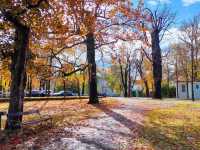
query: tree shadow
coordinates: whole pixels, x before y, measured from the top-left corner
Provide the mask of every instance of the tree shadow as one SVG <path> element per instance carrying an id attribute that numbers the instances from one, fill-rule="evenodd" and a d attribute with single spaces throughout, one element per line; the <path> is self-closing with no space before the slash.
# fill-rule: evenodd
<path id="1" fill-rule="evenodd" d="M 160 126 L 149 126 L 151 125 L 146 126 L 140 124 L 127 118 L 121 114 L 118 113 L 111 110 L 105 106 L 103 105 L 93 105 L 97 108 L 101 110 L 106 114 L 111 117 L 115 120 L 119 122 L 132 131 L 130 132 L 135 132 L 135 131 L 139 133 L 137 138 L 142 140 L 145 141 L 146 144 L 151 145 L 152 148 L 155 149 L 172 149 L 175 147 L 179 148 L 180 149 L 186 149 L 190 150 L 194 149 L 198 149 L 199 147 L 196 146 L 191 144 L 182 142 L 183 140 L 183 135 L 181 131 L 185 130 L 180 126 L 171 126 L 167 127 L 170 128 L 177 132 L 175 133 L 175 137 L 177 137 L 177 139 L 173 137 L 168 136 L 168 134 L 164 133 L 163 132 Z M 134 139 L 134 134 L 132 135 Z M 180 132 L 180 133 L 178 132 L 179 130 Z"/>
<path id="2" fill-rule="evenodd" d="M 104 150 L 113 150 L 115 149 L 110 146 L 110 145 L 102 143 L 99 141 L 92 140 L 90 139 L 83 138 L 79 138 L 77 139 L 83 143 L 91 145 L 94 145 L 96 148 Z"/>
<path id="3" fill-rule="evenodd" d="M 137 128 L 141 127 L 142 126 L 135 121 L 131 121 L 133 120 L 127 118 L 121 114 L 113 111 L 105 106 L 103 105 L 92 105 L 95 107 L 99 109 L 109 116 L 113 118 L 115 120 L 119 122 L 124 125 L 124 126 L 128 128 L 132 131 L 133 131 Z"/>
<path id="4" fill-rule="evenodd" d="M 102 130 L 106 132 L 110 132 L 110 133 L 115 135 L 117 139 L 118 136 L 127 137 L 125 138 L 129 137 L 133 139 L 138 138 L 137 135 L 140 135 L 136 132 L 139 132 L 139 129 L 141 129 L 141 125 L 136 122 L 137 121 L 132 121 L 132 120 L 127 118 L 121 114 L 114 111 L 108 108 L 104 105 L 92 105 L 96 108 L 99 109 L 104 112 L 104 113 L 110 117 L 114 118 L 113 119 L 121 124 L 130 130 L 130 133 L 125 132 L 118 130 L 120 131 L 110 129 L 106 129 L 94 126 L 86 125 L 86 127 L 98 129 L 96 130 Z M 84 137 L 79 137 L 78 140 L 82 142 L 90 145 L 94 145 L 96 148 L 106 150 L 113 150 L 117 148 L 118 149 L 122 149 L 119 147 L 123 147 L 123 144 L 124 143 L 115 143 L 117 141 L 113 141 L 114 143 L 112 144 L 110 143 L 109 145 L 107 142 L 105 143 L 100 139 L 97 137 L 91 138 L 87 138 L 87 136 L 82 136 Z M 128 147 L 127 146 L 131 148 L 131 144 L 130 146 L 128 142 L 127 144 L 129 145 L 124 145 L 124 146 Z M 107 138 L 109 137 L 104 137 Z M 83 126 L 82 124 L 81 126 Z M 134 133 L 135 132 L 137 133 Z"/>

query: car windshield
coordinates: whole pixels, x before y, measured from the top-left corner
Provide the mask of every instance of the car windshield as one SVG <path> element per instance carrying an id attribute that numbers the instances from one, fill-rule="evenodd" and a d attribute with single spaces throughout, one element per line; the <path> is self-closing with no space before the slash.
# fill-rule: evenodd
<path id="1" fill-rule="evenodd" d="M 60 94 L 64 93 L 64 91 L 59 91 L 58 94 Z"/>

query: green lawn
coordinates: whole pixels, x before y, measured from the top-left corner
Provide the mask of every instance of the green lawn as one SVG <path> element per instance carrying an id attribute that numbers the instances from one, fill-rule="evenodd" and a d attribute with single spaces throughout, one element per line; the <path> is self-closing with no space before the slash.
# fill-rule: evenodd
<path id="1" fill-rule="evenodd" d="M 196 103 L 184 101 L 182 102 L 178 102 L 178 104 L 174 107 L 154 110 L 148 113 L 145 119 L 145 123 L 144 127 L 142 131 L 142 138 L 139 140 L 141 141 L 153 149 L 170 150 L 196 150 L 200 149 L 200 103 Z"/>

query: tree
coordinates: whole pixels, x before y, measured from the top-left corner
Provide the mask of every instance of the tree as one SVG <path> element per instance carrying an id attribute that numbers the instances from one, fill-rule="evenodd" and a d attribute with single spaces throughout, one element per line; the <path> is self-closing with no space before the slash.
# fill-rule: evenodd
<path id="1" fill-rule="evenodd" d="M 27 58 L 26 60 L 28 49 L 29 51 L 29 40 L 31 29 L 31 27 L 29 23 L 24 20 L 26 20 L 25 18 L 31 17 L 31 13 L 35 14 L 37 17 L 37 13 L 33 13 L 39 11 L 39 8 L 44 8 L 46 4 L 46 0 L 30 1 L 26 1 L 20 2 L 16 1 L 12 1 L 8 0 L 10 1 L 4 1 L 1 3 L 0 10 L 0 16 L 2 16 L 5 20 L 9 22 L 14 30 L 14 44 L 12 53 L 8 53 L 9 56 L 6 56 L 11 58 L 11 63 L 10 67 L 11 77 L 10 98 L 9 108 L 8 113 L 8 118 L 6 126 L 6 129 L 15 129 L 20 128 L 19 124 L 22 120 L 22 116 L 21 115 L 17 115 L 17 116 L 11 114 L 16 114 L 20 112 L 23 112 L 23 108 L 24 92 L 26 81 L 26 69 Z"/>
<path id="2" fill-rule="evenodd" d="M 191 20 L 192 21 L 186 22 L 182 25 L 181 30 L 183 33 L 180 38 L 186 45 L 187 49 L 188 47 L 190 51 L 191 67 L 191 84 L 192 98 L 193 102 L 195 100 L 194 93 L 194 81 L 196 80 L 198 72 L 197 73 L 198 63 L 198 56 L 200 43 L 199 39 L 200 33 L 200 15 L 196 16 Z"/>
<path id="3" fill-rule="evenodd" d="M 69 9 L 67 9 L 69 15 L 70 13 L 72 19 L 71 19 L 73 23 L 76 27 L 81 39 L 86 46 L 87 56 L 88 70 L 88 74 L 89 98 L 89 102 L 90 104 L 94 104 L 99 103 L 97 91 L 97 87 L 96 66 L 96 58 L 95 54 L 98 49 L 103 46 L 116 42 L 116 40 L 111 32 L 111 29 L 113 26 L 122 25 L 117 18 L 118 15 L 127 12 L 127 7 L 124 6 L 130 4 L 129 1 L 125 2 L 120 0 L 114 0 L 108 1 L 104 0 L 100 1 L 94 1 L 85 0 L 81 1 L 66 1 L 67 5 L 69 6 L 73 6 L 74 7 L 69 7 Z"/>
<path id="4" fill-rule="evenodd" d="M 146 98 L 147 97 L 151 96 L 150 95 L 149 86 L 148 81 L 146 77 L 146 72 L 148 71 L 143 69 L 145 69 L 145 63 L 144 65 L 145 61 L 144 63 L 145 59 L 145 56 L 143 52 L 141 50 L 141 54 L 139 58 L 135 60 L 135 63 L 136 67 L 141 79 L 143 80 L 145 87 Z"/>
<path id="5" fill-rule="evenodd" d="M 134 74 L 135 67 L 134 65 L 135 53 L 133 45 L 132 46 L 131 42 L 122 42 L 121 45 L 115 46 L 111 53 L 112 63 L 116 65 L 117 66 L 119 71 L 118 70 L 119 77 L 121 80 L 121 81 L 123 92 L 124 97 L 130 97 L 131 95 L 131 91 L 132 85 L 134 78 L 135 75 L 136 77 L 136 73 Z"/>
<path id="6" fill-rule="evenodd" d="M 189 66 L 190 66 L 190 60 L 189 51 L 185 44 L 179 43 L 178 44 L 174 44 L 172 45 L 171 60 L 169 57 L 169 61 L 171 61 L 174 66 L 174 70 L 175 78 L 177 86 L 177 97 L 179 97 L 178 92 L 178 84 L 179 80 L 183 80 L 186 81 L 187 98 L 189 99 L 189 89 L 188 85 L 190 81 L 190 74 L 191 70 Z"/>
<path id="7" fill-rule="evenodd" d="M 165 8 L 161 9 L 163 10 L 158 9 L 154 10 L 149 10 L 151 9 L 146 8 L 147 12 L 150 15 L 147 15 L 147 18 L 150 17 L 150 26 L 149 27 L 150 31 L 151 41 L 149 45 L 151 45 L 152 51 L 152 61 L 153 69 L 154 87 L 154 93 L 153 97 L 156 98 L 160 99 L 162 98 L 161 91 L 162 73 L 162 52 L 160 47 L 160 43 L 167 30 L 173 22 L 175 18 L 175 14 L 171 13 L 169 9 Z M 145 42 L 149 43 L 148 40 L 147 36 L 145 35 L 146 39 Z M 145 26 L 143 23 L 143 27 Z M 149 19 L 145 19 L 148 20 L 149 20 Z"/>

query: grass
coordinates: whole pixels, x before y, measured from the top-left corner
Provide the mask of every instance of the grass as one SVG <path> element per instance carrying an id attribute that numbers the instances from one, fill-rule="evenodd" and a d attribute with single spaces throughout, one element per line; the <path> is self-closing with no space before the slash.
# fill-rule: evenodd
<path id="1" fill-rule="evenodd" d="M 145 119 L 144 127 L 142 131 L 142 137 L 140 140 L 142 143 L 148 145 L 151 149 L 172 150 L 196 150 L 200 149 L 200 103 L 195 103 L 189 102 L 183 101 L 185 102 L 178 102 L 175 107 L 159 109 L 151 111 L 152 112 L 148 113 Z"/>

